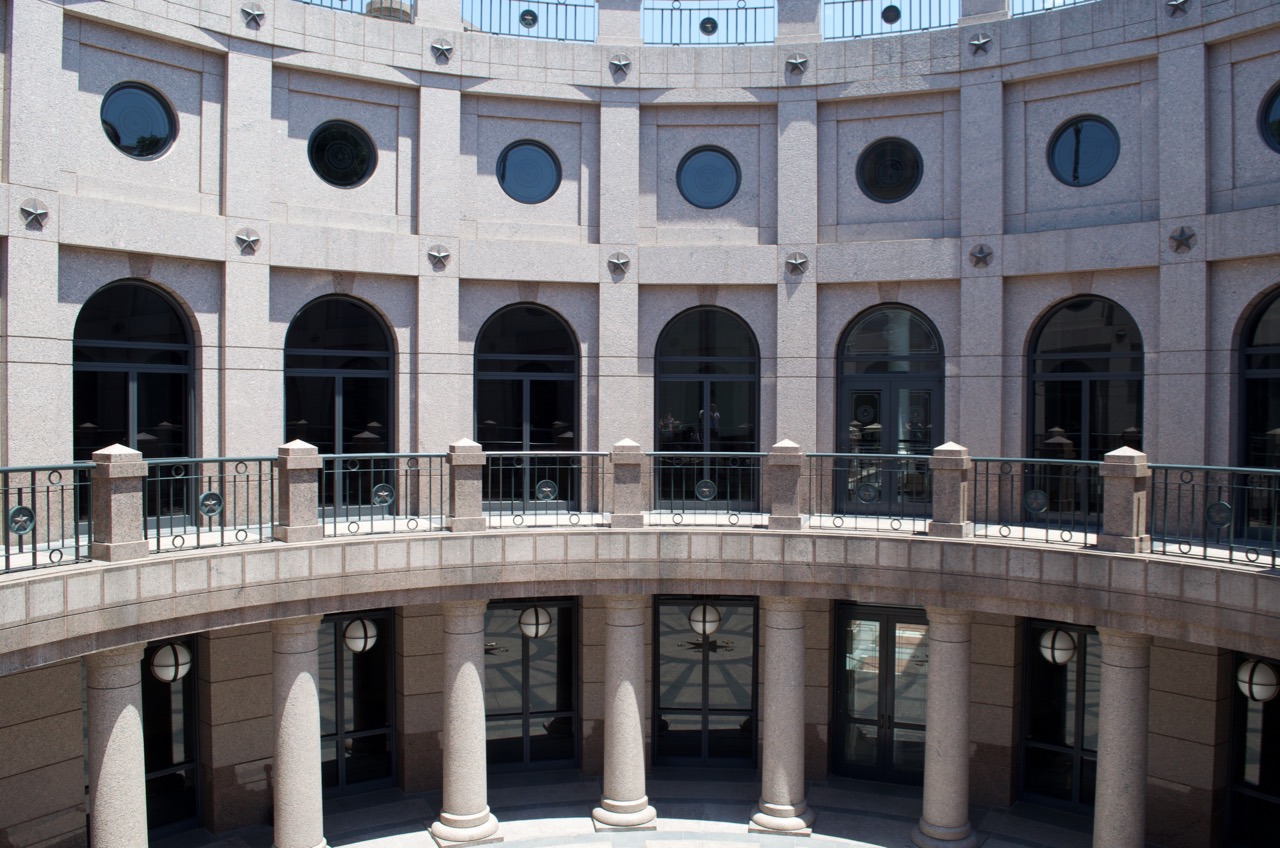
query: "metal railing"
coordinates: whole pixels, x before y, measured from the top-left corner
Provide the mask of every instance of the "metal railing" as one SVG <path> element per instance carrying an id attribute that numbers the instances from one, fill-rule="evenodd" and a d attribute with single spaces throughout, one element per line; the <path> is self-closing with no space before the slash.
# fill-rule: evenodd
<path id="1" fill-rule="evenodd" d="M 1101 527 L 1102 491 L 1099 473 L 1101 462 L 1076 460 L 973 458 L 971 512 L 975 537 L 1085 546 L 1096 544 Z"/>
<path id="2" fill-rule="evenodd" d="M 366 15 L 372 17 L 408 23 L 413 21 L 416 15 L 416 0 L 300 0 L 298 2 L 344 12 Z"/>
<path id="3" fill-rule="evenodd" d="M 654 452 L 646 454 L 651 458 L 652 509 L 649 524 L 759 526 L 765 524 L 767 519 L 761 507 L 761 470 L 765 453 Z"/>
<path id="4" fill-rule="evenodd" d="M 270 541 L 273 537 L 275 510 L 275 457 L 245 457 L 241 458 L 175 459 L 147 460 L 148 474 L 143 483 L 143 535 L 150 549 L 156 553 L 192 548 Z"/>
<path id="5" fill-rule="evenodd" d="M 654 0 L 644 0 L 641 11 L 641 24 L 644 43 L 677 46 L 771 44 L 775 40 L 777 28 L 776 5 L 769 0 Z"/>
<path id="6" fill-rule="evenodd" d="M 1151 465 L 1148 530 L 1151 536 L 1153 553 L 1260 565 L 1275 568 L 1280 560 L 1280 470 L 1230 467 Z"/>
<path id="7" fill-rule="evenodd" d="M 822 31 L 824 40 L 849 39 L 923 31 L 956 26 L 960 12 L 960 0 L 824 0 L 822 10 Z"/>
<path id="8" fill-rule="evenodd" d="M 448 478 L 445 467 L 445 455 L 440 453 L 400 453 L 394 454 L 351 454 L 323 455 L 319 478 L 318 505 L 320 523 L 326 536 L 437 531 L 445 529 L 448 512 Z"/>
<path id="9" fill-rule="evenodd" d="M 4 544 L 4 572 L 20 570 L 67 562 L 84 562 L 89 560 L 92 535 L 92 508 L 90 496 L 89 473 L 95 463 L 75 463 L 71 465 L 0 468 L 0 490 L 5 521 Z"/>
<path id="10" fill-rule="evenodd" d="M 598 32 L 598 8 L 595 2 L 580 0 L 461 0 L 461 14 L 466 25 L 472 29 L 492 34 L 567 41 L 595 42 Z"/>
<path id="11" fill-rule="evenodd" d="M 884 532 L 926 533 L 932 512 L 933 478 L 928 455 L 872 454 L 834 454 L 808 453 L 809 526 L 813 528 Z"/>
<path id="12" fill-rule="evenodd" d="M 1010 0 L 1010 16 L 1017 16 L 1042 12 L 1097 1 L 1095 0 Z"/>
<path id="13" fill-rule="evenodd" d="M 603 452 L 491 452 L 486 454 L 486 464 L 482 481 L 483 508 L 489 527 L 603 526 L 608 524 L 610 512 L 608 454 Z"/>

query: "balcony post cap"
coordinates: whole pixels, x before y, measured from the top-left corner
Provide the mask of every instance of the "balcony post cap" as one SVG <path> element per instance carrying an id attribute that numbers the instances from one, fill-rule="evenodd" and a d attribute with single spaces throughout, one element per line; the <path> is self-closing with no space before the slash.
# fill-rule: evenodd
<path id="1" fill-rule="evenodd" d="M 934 448 L 932 455 L 936 457 L 969 457 L 969 450 L 965 447 L 954 442 L 949 441 Z"/>
<path id="2" fill-rule="evenodd" d="M 965 447 L 953 442 L 948 442 L 934 448 L 928 462 L 930 470 L 943 471 L 951 470 L 968 471 L 972 466 L 972 461 L 969 456 L 969 450 Z"/>
<path id="3" fill-rule="evenodd" d="M 447 458 L 450 465 L 467 466 L 482 466 L 486 464 L 486 457 L 482 446 L 473 440 L 464 438 L 456 441 L 449 445 Z"/>
<path id="4" fill-rule="evenodd" d="M 639 443 L 629 438 L 623 438 L 612 445 L 612 452 L 619 453 L 641 453 L 642 449 Z"/>
<path id="5" fill-rule="evenodd" d="M 801 449 L 799 445 L 790 439 L 783 439 L 771 446 L 770 454 L 800 455 Z"/>
<path id="6" fill-rule="evenodd" d="M 315 446 L 300 439 L 296 439 L 278 447 L 277 451 L 279 457 L 289 457 L 318 456 L 318 448 Z"/>
<path id="7" fill-rule="evenodd" d="M 108 463 L 142 462 L 142 453 L 121 444 L 115 443 L 92 453 L 92 461 L 99 464 Z"/>
<path id="8" fill-rule="evenodd" d="M 91 458 L 95 464 L 90 477 L 101 479 L 140 477 L 146 477 L 148 471 L 141 452 L 117 443 L 94 452 Z"/>
<path id="9" fill-rule="evenodd" d="M 448 450 L 449 454 L 469 454 L 482 453 L 483 449 L 480 444 L 470 439 L 464 438 L 450 444 Z"/>
<path id="10" fill-rule="evenodd" d="M 1150 475 L 1146 453 L 1127 447 L 1121 447 L 1104 455 L 1099 474 L 1104 477 L 1144 477 Z"/>
<path id="11" fill-rule="evenodd" d="M 1104 455 L 1104 462 L 1110 462 L 1131 465 L 1144 464 L 1147 460 L 1147 456 L 1144 452 L 1125 446 L 1112 451 Z"/>

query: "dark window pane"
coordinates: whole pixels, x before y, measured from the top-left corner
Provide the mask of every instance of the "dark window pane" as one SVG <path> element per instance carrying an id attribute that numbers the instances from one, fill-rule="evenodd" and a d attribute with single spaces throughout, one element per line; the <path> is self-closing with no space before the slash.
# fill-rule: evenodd
<path id="1" fill-rule="evenodd" d="M 389 779 L 392 774 L 392 753 L 389 734 L 377 734 L 348 739 L 345 752 L 346 756 L 345 771 L 347 784 L 351 785 L 374 780 Z"/>
<path id="2" fill-rule="evenodd" d="M 1095 298 L 1077 298 L 1063 304 L 1053 311 L 1044 322 L 1037 337 L 1034 354 L 1040 356 L 1067 356 L 1074 353 L 1142 354 L 1143 349 L 1142 336 L 1135 322 L 1125 309 L 1112 302 Z"/>
<path id="3" fill-rule="evenodd" d="M 673 318 L 664 329 L 657 346 L 658 368 L 660 374 L 665 372 L 662 360 L 668 357 L 725 357 L 756 358 L 758 354 L 755 339 L 747 325 L 737 316 L 720 309 L 698 308 L 686 312 Z"/>
<path id="4" fill-rule="evenodd" d="M 117 85 L 106 93 L 101 106 L 100 113 L 103 130 L 113 145 L 129 156 L 140 159 L 156 158 L 168 149 L 176 135 L 177 121 L 166 100 L 155 90 L 142 84 L 130 82 Z"/>
<path id="5" fill-rule="evenodd" d="M 1124 447 L 1140 450 L 1142 446 L 1141 416 L 1142 400 L 1142 380 L 1096 380 L 1089 383 L 1091 393 L 1088 450 L 1086 459 L 1101 461 L 1106 453 Z"/>
<path id="6" fill-rule="evenodd" d="M 690 602 L 681 604 L 669 603 L 660 605 L 658 620 L 658 641 L 659 663 L 657 686 L 660 708 L 677 708 L 700 709 L 703 701 L 702 670 L 702 641 L 689 626 L 688 615 L 695 604 Z"/>
<path id="7" fill-rule="evenodd" d="M 1277 85 L 1264 100 L 1261 106 L 1259 114 L 1259 128 L 1264 140 L 1273 150 L 1280 152 L 1280 85 Z"/>
<path id="8" fill-rule="evenodd" d="M 574 742 L 576 731 L 574 719 L 570 716 L 562 716 L 547 718 L 532 718 L 530 722 L 529 738 L 530 762 L 562 761 L 572 760 L 574 756 Z"/>
<path id="9" fill-rule="evenodd" d="M 1051 171 L 1059 181 L 1072 186 L 1087 186 L 1102 180 L 1112 170 L 1118 159 L 1120 144 L 1118 134 L 1112 125 L 1104 119 L 1096 116 L 1086 116 L 1073 119 L 1057 130 L 1049 144 L 1048 154 Z"/>
<path id="10" fill-rule="evenodd" d="M 187 407 L 189 398 L 187 374 L 151 373 L 137 373 L 136 448 L 147 458 L 174 458 L 189 455 L 190 441 L 187 424 Z"/>
<path id="11" fill-rule="evenodd" d="M 690 204 L 703 209 L 719 208 L 729 203 L 737 194 L 741 181 L 741 173 L 738 163 L 731 154 L 721 148 L 708 146 L 694 149 L 684 156 L 677 169 L 677 183 L 680 193 Z"/>
<path id="12" fill-rule="evenodd" d="M 702 407 L 703 382 L 670 380 L 658 383 L 658 399 L 659 421 L 657 445 L 659 451 L 701 451 L 705 449 L 699 411 Z"/>
<path id="13" fill-rule="evenodd" d="M 702 714 L 682 714 L 662 713 L 658 719 L 655 742 L 656 756 L 661 758 L 700 759 L 702 755 L 703 719 Z"/>
<path id="14" fill-rule="evenodd" d="M 717 604 L 722 617 L 720 627 L 709 639 L 707 655 L 708 669 L 707 707 L 712 710 L 751 710 L 754 703 L 754 683 L 755 611 L 753 607 Z"/>
<path id="15" fill-rule="evenodd" d="M 534 305 L 517 305 L 500 310 L 486 322 L 477 339 L 475 351 L 478 356 L 505 356 L 515 360 L 513 370 L 520 370 L 519 362 L 544 356 L 577 356 L 577 346 L 569 329 L 559 317 L 547 309 Z"/>
<path id="16" fill-rule="evenodd" d="M 523 637 L 518 627 L 519 609 L 501 608 L 489 608 L 485 615 L 485 710 L 488 715 L 520 715 L 523 709 L 522 644 Z"/>
<path id="17" fill-rule="evenodd" d="M 545 201 L 554 195 L 561 183 L 561 167 L 558 159 L 548 147 L 533 141 L 518 141 L 505 148 L 500 155 L 497 164 L 497 177 L 505 193 L 513 199 L 526 204 L 537 204 Z"/>
<path id="18" fill-rule="evenodd" d="M 843 346 L 844 356 L 849 357 L 874 357 L 878 359 L 897 359 L 913 354 L 941 352 L 941 346 L 931 325 L 921 316 L 910 310 L 896 307 L 885 307 L 871 310 L 858 318 L 850 328 Z M 892 370 L 907 370 L 904 366 Z"/>
<path id="19" fill-rule="evenodd" d="M 178 345 L 189 349 L 190 343 L 185 322 L 170 300 L 149 286 L 127 283 L 106 286 L 89 298 L 81 309 L 75 325 L 75 340 L 77 344 L 90 341 L 103 341 L 129 345 L 140 343 Z M 117 355 L 124 357 L 129 353 L 127 347 Z"/>
<path id="20" fill-rule="evenodd" d="M 497 720 L 491 719 L 486 722 L 487 757 L 488 763 L 499 764 L 519 764 L 524 762 L 524 749 L 523 718 Z"/>
<path id="21" fill-rule="evenodd" d="M 79 461 L 90 460 L 92 452 L 114 444 L 130 444 L 132 440 L 129 425 L 129 375 L 123 372 L 89 371 L 75 370 L 73 381 L 73 411 L 75 459 Z"/>
<path id="22" fill-rule="evenodd" d="M 709 383 L 710 404 L 706 412 L 700 411 L 706 443 L 711 451 L 755 451 L 757 447 L 755 420 L 757 407 L 756 392 L 757 387 L 755 381 L 716 381 Z"/>
<path id="23" fill-rule="evenodd" d="M 748 715 L 717 715 L 713 714 L 708 717 L 708 757 L 727 761 L 740 760 L 748 764 L 753 759 L 755 738 L 752 718 Z"/>
<path id="24" fill-rule="evenodd" d="M 320 454 L 331 454 L 336 452 L 335 413 L 335 396 L 337 388 L 337 379 L 330 377 L 302 377 L 286 375 L 285 380 L 285 441 L 301 440 L 316 446 Z"/>
<path id="25" fill-rule="evenodd" d="M 1252 467 L 1280 468 L 1280 377 L 1245 379 L 1245 417 L 1246 437 L 1244 465 Z"/>
<path id="26" fill-rule="evenodd" d="M 1247 344 L 1249 347 L 1272 346 L 1280 346 L 1280 297 L 1273 297 L 1256 322 Z"/>
<path id="27" fill-rule="evenodd" d="M 528 383 L 529 399 L 529 443 L 527 449 L 535 451 L 572 451 L 577 449 L 578 441 L 574 424 L 576 383 L 571 381 L 530 379 Z"/>
<path id="28" fill-rule="evenodd" d="M 388 335 L 380 319 L 368 309 L 353 300 L 337 297 L 331 297 L 314 301 L 302 309 L 291 323 L 285 339 L 286 355 L 297 350 L 322 351 L 363 351 L 389 353 L 391 349 Z"/>
<path id="29" fill-rule="evenodd" d="M 922 159 L 917 149 L 909 142 L 900 138 L 887 138 L 874 142 L 865 149 L 859 158 L 856 172 L 859 185 L 865 195 L 876 202 L 891 203 L 905 199 L 918 187 L 922 174 Z"/>
<path id="30" fill-rule="evenodd" d="M 476 440 L 488 451 L 519 451 L 524 449 L 524 382 L 516 380 L 479 380 L 476 384 Z"/>
<path id="31" fill-rule="evenodd" d="M 343 121 L 331 121 L 323 124 L 314 131 L 308 143 L 308 156 L 313 169 L 322 180 L 337 187 L 354 187 L 364 182 L 375 170 L 377 162 L 376 149 L 367 133 L 356 125 Z"/>
<path id="32" fill-rule="evenodd" d="M 1074 781 L 1073 768 L 1073 758 L 1070 753 L 1031 747 L 1026 750 L 1024 787 L 1027 792 L 1067 801 L 1072 801 L 1072 789 Z"/>

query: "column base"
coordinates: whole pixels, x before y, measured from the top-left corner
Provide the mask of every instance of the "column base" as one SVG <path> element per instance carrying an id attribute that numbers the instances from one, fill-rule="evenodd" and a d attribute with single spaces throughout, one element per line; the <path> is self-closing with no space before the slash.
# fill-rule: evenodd
<path id="1" fill-rule="evenodd" d="M 430 831 L 433 840 L 442 847 L 457 845 L 474 845 L 501 842 L 504 838 L 497 834 L 499 823 L 486 806 L 482 813 L 468 816 L 455 816 L 442 812 L 439 820 L 431 824 Z"/>
<path id="2" fill-rule="evenodd" d="M 799 516 L 780 516 L 771 514 L 768 520 L 767 528 L 771 530 L 796 531 L 803 529 L 803 519 Z"/>
<path id="3" fill-rule="evenodd" d="M 311 848 L 328 848 L 327 840 L 323 839 L 317 844 Z M 277 847 L 273 841 L 273 848 L 277 848 Z"/>
<path id="4" fill-rule="evenodd" d="M 1151 552 L 1151 539 L 1150 535 L 1136 536 L 1113 536 L 1100 534 L 1097 539 L 1097 547 L 1099 551 L 1134 554 Z"/>
<path id="5" fill-rule="evenodd" d="M 449 524 L 449 528 L 450 532 L 460 533 L 465 532 L 481 532 L 487 529 L 487 519 L 482 516 L 480 517 L 455 517 L 450 519 Z"/>
<path id="6" fill-rule="evenodd" d="M 812 836 L 812 826 L 817 814 L 804 803 L 792 806 L 777 805 L 760 802 L 755 808 L 748 824 L 748 831 L 758 833 L 783 833 L 796 836 Z"/>
<path id="7" fill-rule="evenodd" d="M 593 826 L 596 832 L 619 830 L 656 830 L 656 811 L 647 801 L 647 796 L 635 802 L 629 803 L 616 802 L 602 798 L 601 805 L 593 809 L 592 814 Z"/>
<path id="8" fill-rule="evenodd" d="M 632 529 L 643 528 L 645 525 L 645 515 L 638 513 L 613 513 L 611 516 L 610 526 L 615 529 Z"/>
<path id="9" fill-rule="evenodd" d="M 968 521 L 952 523 L 933 520 L 929 523 L 928 536 L 951 538 L 973 538 L 974 530 L 973 522 Z"/>
<path id="10" fill-rule="evenodd" d="M 922 819 L 911 831 L 911 842 L 918 848 L 976 848 L 986 841 L 985 835 L 981 836 L 973 831 L 969 822 L 960 827 L 944 827 L 927 823 Z"/>

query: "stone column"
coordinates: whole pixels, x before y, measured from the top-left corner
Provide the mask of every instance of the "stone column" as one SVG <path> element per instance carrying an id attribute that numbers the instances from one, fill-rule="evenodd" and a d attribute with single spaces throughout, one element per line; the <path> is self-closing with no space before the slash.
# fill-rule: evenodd
<path id="1" fill-rule="evenodd" d="M 603 597 L 606 613 L 605 643 L 604 718 L 605 740 L 603 793 L 600 804 L 592 813 L 597 831 L 606 828 L 650 829 L 656 814 L 646 795 L 643 694 L 645 683 L 645 624 L 650 608 L 650 598 L 642 595 L 611 595 Z"/>
<path id="2" fill-rule="evenodd" d="M 1105 455 L 1100 470 L 1103 486 L 1103 503 L 1102 530 L 1098 537 L 1098 550 L 1112 552 L 1137 553 L 1150 551 L 1151 539 L 1146 527 L 1149 489 L 1151 475 L 1145 454 L 1127 447 L 1122 447 Z"/>
<path id="3" fill-rule="evenodd" d="M 794 442 L 785 439 L 773 445 L 766 460 L 768 503 L 763 505 L 769 512 L 768 528 L 776 530 L 799 530 L 803 526 L 799 513 L 801 470 L 804 459 L 800 447 Z"/>
<path id="4" fill-rule="evenodd" d="M 483 495 L 482 482 L 486 459 L 483 450 L 479 444 L 469 439 L 462 439 L 449 445 L 447 460 L 450 469 L 449 480 L 450 508 L 449 529 L 454 532 L 476 532 L 486 529 L 486 521 L 483 514 Z"/>
<path id="5" fill-rule="evenodd" d="M 972 461 L 968 449 L 950 441 L 935 448 L 928 464 L 932 473 L 932 519 L 929 526 L 929 535 L 952 538 L 964 538 L 973 536 L 973 523 L 969 519 L 971 492 Z"/>
<path id="6" fill-rule="evenodd" d="M 91 487 L 93 526 L 91 557 L 95 560 L 114 562 L 140 558 L 147 554 L 147 543 L 143 536 L 143 487 L 148 473 L 141 452 L 116 444 L 92 453 L 92 460 L 96 464 L 91 473 Z"/>
<path id="7" fill-rule="evenodd" d="M 278 448 L 277 460 L 278 494 L 277 522 L 274 532 L 275 538 L 287 542 L 307 542 L 323 538 L 323 528 L 318 521 L 318 473 L 324 465 L 317 448 L 301 440 L 295 440 Z"/>
<path id="8" fill-rule="evenodd" d="M 969 793 L 969 719 L 971 634 L 972 612 L 931 607 L 926 609 L 929 625 L 928 689 L 926 713 L 926 738 L 923 815 L 911 835 L 913 843 L 920 848 L 975 848 L 980 842 L 972 830 L 968 817 Z"/>
<path id="9" fill-rule="evenodd" d="M 88 747 L 90 843 L 96 848 L 145 848 L 148 844 L 144 754 L 141 709 L 141 664 L 144 653 L 144 645 L 133 645 L 86 655 L 88 707 Z"/>
<path id="10" fill-rule="evenodd" d="M 483 682 L 484 666 L 484 620 L 487 600 L 448 602 L 444 604 L 444 693 L 442 745 L 443 749 L 443 800 L 438 820 L 431 825 L 431 833 L 440 843 L 475 842 L 493 836 L 498 830 L 498 821 L 491 813 L 487 804 L 486 734 Z"/>
<path id="11" fill-rule="evenodd" d="M 272 623 L 274 720 L 275 741 L 273 771 L 274 848 L 316 848 L 326 845 L 323 830 L 322 788 L 318 680 L 319 675 L 318 636 L 320 616 L 276 620 Z"/>
<path id="12" fill-rule="evenodd" d="M 624 439 L 614 444 L 610 454 L 613 476 L 613 499 L 611 519 L 611 526 L 615 528 L 636 528 L 643 527 L 648 504 L 647 492 L 645 491 L 643 470 L 645 456 L 639 444 L 630 439 Z"/>
<path id="13" fill-rule="evenodd" d="M 1093 839 L 1093 848 L 1143 848 L 1146 842 L 1147 749 L 1151 636 L 1099 628 L 1102 647 L 1098 737 L 1097 779 Z"/>
<path id="14" fill-rule="evenodd" d="M 761 694 L 761 721 L 763 730 L 761 795 L 749 825 L 749 831 L 808 833 L 816 815 L 807 806 L 804 783 L 805 653 L 804 624 L 806 601 L 802 598 L 765 596 L 760 601 L 764 630 L 764 664 Z"/>

